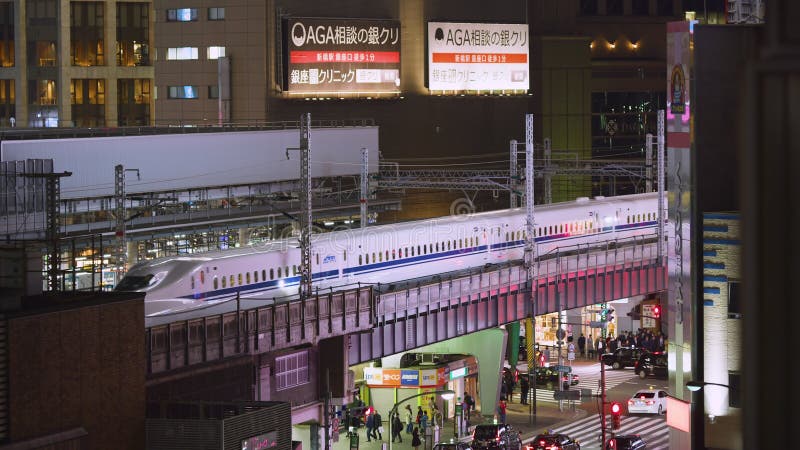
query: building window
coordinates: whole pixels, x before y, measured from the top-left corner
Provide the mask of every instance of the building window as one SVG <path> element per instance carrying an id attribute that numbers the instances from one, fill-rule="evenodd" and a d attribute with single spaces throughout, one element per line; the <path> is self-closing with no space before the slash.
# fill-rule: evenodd
<path id="1" fill-rule="evenodd" d="M 73 79 L 70 84 L 71 104 L 76 105 L 88 104 L 93 105 L 105 105 L 105 79 Z"/>
<path id="2" fill-rule="evenodd" d="M 731 281 L 728 285 L 728 318 L 740 318 L 741 316 L 740 285 L 740 281 Z"/>
<path id="3" fill-rule="evenodd" d="M 70 17 L 71 21 L 70 36 L 71 64 L 77 66 L 97 66 L 104 65 L 104 43 L 103 36 L 104 14 L 104 5 L 100 2 L 71 2 L 70 7 Z"/>
<path id="4" fill-rule="evenodd" d="M 598 11 L 598 0 L 579 0 L 579 15 L 586 16 L 597 15 Z"/>
<path id="5" fill-rule="evenodd" d="M 168 86 L 168 99 L 198 99 L 198 86 L 183 85 L 185 86 Z"/>
<path id="6" fill-rule="evenodd" d="M 644 16 L 649 15 L 649 0 L 632 0 L 632 14 L 635 15 Z"/>
<path id="7" fill-rule="evenodd" d="M 225 8 L 219 7 L 211 7 L 213 8 L 208 8 L 208 20 L 213 21 L 220 20 L 224 20 L 225 18 Z"/>
<path id="8" fill-rule="evenodd" d="M 219 46 L 210 46 L 207 50 L 207 59 L 211 60 L 215 60 L 221 57 L 225 57 L 225 47 Z"/>
<path id="9" fill-rule="evenodd" d="M 198 60 L 198 47 L 179 47 L 177 48 L 168 48 L 167 55 L 167 60 Z"/>
<path id="10" fill-rule="evenodd" d="M 606 5 L 607 5 L 606 14 L 609 15 L 622 15 L 624 11 L 624 0 L 607 0 Z"/>
<path id="11" fill-rule="evenodd" d="M 196 8 L 182 8 L 178 9 L 167 9 L 167 22 L 185 22 L 196 21 L 198 20 Z"/>
<path id="12" fill-rule="evenodd" d="M 117 3 L 116 57 L 118 66 L 145 66 L 150 65 L 149 56 L 149 3 Z"/>
<path id="13" fill-rule="evenodd" d="M 662 16 L 674 16 L 673 0 L 657 0 L 656 4 L 657 8 L 657 15 Z"/>
<path id="14" fill-rule="evenodd" d="M 219 90 L 218 85 L 212 85 L 208 86 L 208 98 L 211 99 L 218 99 L 219 97 Z"/>
<path id="15" fill-rule="evenodd" d="M 0 67 L 13 67 L 15 64 L 15 36 L 14 13 L 14 2 L 0 3 Z"/>
<path id="16" fill-rule="evenodd" d="M 308 358 L 308 351 L 304 350 L 293 354 L 275 358 L 275 365 L 276 390 L 283 390 L 309 383 Z"/>

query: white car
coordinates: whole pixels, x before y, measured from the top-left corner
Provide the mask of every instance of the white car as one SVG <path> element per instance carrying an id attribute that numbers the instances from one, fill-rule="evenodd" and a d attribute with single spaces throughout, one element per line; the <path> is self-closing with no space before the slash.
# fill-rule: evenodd
<path id="1" fill-rule="evenodd" d="M 667 392 L 663 390 L 640 390 L 633 395 L 631 399 L 628 400 L 628 412 L 631 413 L 661 414 L 666 412 L 667 406 Z"/>

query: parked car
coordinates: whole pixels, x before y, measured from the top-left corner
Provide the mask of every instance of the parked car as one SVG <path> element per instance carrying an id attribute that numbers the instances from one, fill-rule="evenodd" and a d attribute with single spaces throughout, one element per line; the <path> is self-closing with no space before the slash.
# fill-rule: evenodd
<path id="1" fill-rule="evenodd" d="M 606 445 L 606 450 L 644 450 L 647 448 L 646 444 L 639 435 L 618 435 L 608 441 Z"/>
<path id="2" fill-rule="evenodd" d="M 615 370 L 627 367 L 633 367 L 641 355 L 646 350 L 636 347 L 620 347 L 612 353 L 606 353 L 601 356 L 602 363 L 610 366 Z"/>
<path id="3" fill-rule="evenodd" d="M 667 408 L 667 393 L 663 390 L 641 390 L 635 393 L 628 401 L 628 413 L 636 413 L 661 414 L 666 412 Z"/>
<path id="4" fill-rule="evenodd" d="M 658 378 L 667 379 L 668 375 L 668 371 L 667 354 L 662 352 L 655 352 L 653 353 L 647 352 L 641 354 L 634 366 L 635 373 L 642 379 L 651 376 Z"/>
<path id="5" fill-rule="evenodd" d="M 579 442 L 564 434 L 556 433 L 547 433 L 538 435 L 526 446 L 526 450 L 580 450 L 580 446 Z"/>
<path id="6" fill-rule="evenodd" d="M 559 373 L 553 367 L 538 367 L 535 369 L 536 373 L 536 386 L 543 386 L 549 389 L 554 389 L 557 385 L 559 377 Z M 563 388 L 568 390 L 570 386 L 578 385 L 580 378 L 577 374 L 571 373 L 560 373 L 563 386 Z"/>
<path id="7" fill-rule="evenodd" d="M 522 446 L 519 432 L 513 429 L 510 425 L 504 424 L 482 424 L 476 426 L 473 432 L 472 439 L 471 448 L 475 450 L 520 450 Z"/>
<path id="8" fill-rule="evenodd" d="M 451 442 L 447 443 L 441 442 L 434 445 L 433 450 L 471 450 L 470 444 L 463 442 Z"/>

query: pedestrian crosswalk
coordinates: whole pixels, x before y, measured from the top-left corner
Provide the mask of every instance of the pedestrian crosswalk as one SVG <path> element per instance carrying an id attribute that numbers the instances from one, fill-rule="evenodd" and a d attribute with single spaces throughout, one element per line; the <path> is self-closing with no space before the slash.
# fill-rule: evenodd
<path id="1" fill-rule="evenodd" d="M 648 450 L 655 449 L 667 449 L 669 445 L 669 429 L 663 416 L 656 417 L 622 416 L 619 430 L 613 430 L 616 435 L 629 434 L 637 434 L 646 442 Z M 601 431 L 600 419 L 598 415 L 590 415 L 567 425 L 554 428 L 554 432 L 565 434 L 579 441 L 582 449 L 601 448 L 600 437 Z M 610 416 L 606 416 L 607 423 L 610 423 Z M 609 427 L 606 432 L 611 432 Z"/>
<path id="2" fill-rule="evenodd" d="M 573 369 L 573 373 L 577 374 L 580 380 L 578 384 L 570 387 L 570 390 L 592 389 L 592 395 L 599 395 L 601 391 L 600 389 L 601 369 L 599 363 L 588 365 L 576 365 Z M 608 369 L 605 375 L 605 383 L 607 391 L 622 383 L 626 382 L 636 377 L 635 373 L 631 370 L 624 369 L 620 370 L 612 370 Z M 538 402 L 551 403 L 559 403 L 554 398 L 553 390 L 537 386 L 536 393 L 536 398 Z M 533 390 L 531 389 L 528 395 L 530 401 L 533 397 Z M 520 392 L 515 392 L 514 397 L 519 398 Z"/>

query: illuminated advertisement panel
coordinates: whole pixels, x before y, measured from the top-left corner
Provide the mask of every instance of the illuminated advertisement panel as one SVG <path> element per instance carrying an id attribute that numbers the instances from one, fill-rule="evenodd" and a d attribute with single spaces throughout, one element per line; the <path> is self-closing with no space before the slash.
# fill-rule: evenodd
<path id="1" fill-rule="evenodd" d="M 390 20 L 356 19 L 290 18 L 285 23 L 287 50 L 285 54 L 285 65 L 287 69 L 285 87 L 291 93 L 399 93 L 400 81 L 400 25 L 398 21 Z"/>
<path id="2" fill-rule="evenodd" d="M 457 91 L 472 90 L 529 90 L 529 33 L 527 24 L 496 24 L 428 22 L 428 86 L 430 90 L 453 90 Z"/>

